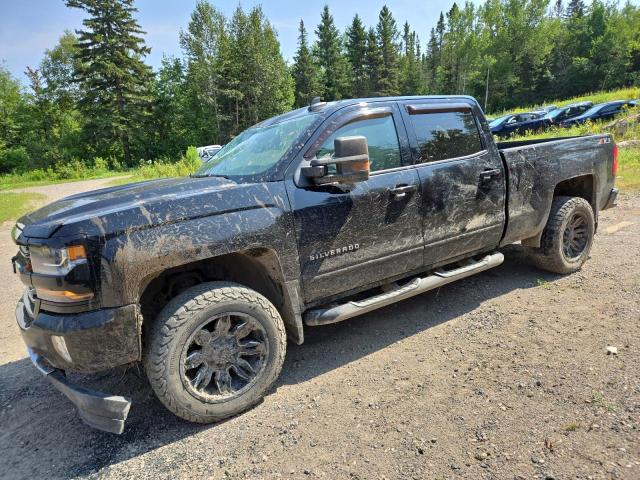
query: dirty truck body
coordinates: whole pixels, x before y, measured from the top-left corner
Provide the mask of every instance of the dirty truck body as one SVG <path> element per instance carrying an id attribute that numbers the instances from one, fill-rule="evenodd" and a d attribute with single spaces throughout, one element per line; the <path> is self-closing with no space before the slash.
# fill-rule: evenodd
<path id="1" fill-rule="evenodd" d="M 600 210 L 614 206 L 617 192 L 614 188 L 617 149 L 608 135 L 495 144 L 480 107 L 472 97 L 406 97 L 318 103 L 266 121 L 239 135 L 193 177 L 158 180 L 108 188 L 68 197 L 21 218 L 13 232 L 19 250 L 13 265 L 27 288 L 16 309 L 17 322 L 34 364 L 78 407 L 81 417 L 93 427 L 121 433 L 130 405 L 129 400 L 69 384 L 63 371 L 96 372 L 142 360 L 155 393 L 170 410 L 188 420 L 206 423 L 233 415 L 257 403 L 274 383 L 283 362 L 287 339 L 303 344 L 305 328 L 340 321 L 498 265 L 504 259 L 498 248 L 521 240 L 540 267 L 567 274 L 580 268 L 588 255 Z"/>

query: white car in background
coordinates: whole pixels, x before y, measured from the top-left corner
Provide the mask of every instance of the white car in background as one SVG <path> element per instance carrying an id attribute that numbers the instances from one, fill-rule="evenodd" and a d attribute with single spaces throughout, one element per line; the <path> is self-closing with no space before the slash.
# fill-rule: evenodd
<path id="1" fill-rule="evenodd" d="M 222 145 L 208 145 L 210 146 L 197 147 L 197 151 L 199 156 L 203 162 L 207 162 L 212 158 L 222 149 Z"/>

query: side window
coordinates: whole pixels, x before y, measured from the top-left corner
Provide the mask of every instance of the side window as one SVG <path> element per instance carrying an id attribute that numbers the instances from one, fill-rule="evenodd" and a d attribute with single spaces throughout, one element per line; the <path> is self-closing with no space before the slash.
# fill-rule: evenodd
<path id="1" fill-rule="evenodd" d="M 354 121 L 339 128 L 332 134 L 327 139 L 316 153 L 316 159 L 331 157 L 334 153 L 334 139 L 346 136 L 363 136 L 367 138 L 370 160 L 370 167 L 371 171 L 376 171 L 399 167 L 401 166 L 401 157 L 399 141 L 394 121 L 392 116 L 390 115 L 384 117 L 378 118 L 359 120 Z"/>
<path id="2" fill-rule="evenodd" d="M 410 116 L 420 149 L 422 163 L 465 156 L 479 152 L 483 150 L 479 132 L 472 111 L 453 111 L 451 112 L 425 113 L 415 114 Z"/>

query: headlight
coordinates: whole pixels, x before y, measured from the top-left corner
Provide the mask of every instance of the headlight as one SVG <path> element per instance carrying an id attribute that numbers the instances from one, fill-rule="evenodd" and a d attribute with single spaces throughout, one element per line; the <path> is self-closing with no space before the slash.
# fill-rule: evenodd
<path id="1" fill-rule="evenodd" d="M 60 248 L 53 248 L 46 246 L 36 246 L 34 245 L 29 248 L 33 273 L 48 275 L 65 275 L 71 271 L 75 266 L 86 262 L 86 251 L 84 245 L 77 245 Z"/>
<path id="2" fill-rule="evenodd" d="M 32 271 L 37 274 L 56 276 L 62 277 L 66 275 L 77 266 L 82 264 L 86 264 L 87 260 L 86 251 L 84 245 L 76 245 L 59 248 L 55 248 L 44 246 L 33 245 L 29 247 Z M 59 290 L 55 290 L 38 286 L 35 287 L 37 297 L 41 299 L 56 302 L 77 302 L 90 300 L 94 297 L 94 293 L 86 290 L 85 288 L 80 288 L 80 291 L 75 291 L 74 285 L 68 285 L 66 289 Z"/>

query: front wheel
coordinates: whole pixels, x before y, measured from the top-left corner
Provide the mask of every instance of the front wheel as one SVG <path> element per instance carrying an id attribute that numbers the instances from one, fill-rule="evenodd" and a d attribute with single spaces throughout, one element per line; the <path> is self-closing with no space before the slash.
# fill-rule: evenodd
<path id="1" fill-rule="evenodd" d="M 149 330 L 145 350 L 145 366 L 151 386 L 162 403 L 176 415 L 193 422 L 210 423 L 242 412 L 261 400 L 280 374 L 286 351 L 286 336 L 283 322 L 276 308 L 263 296 L 253 290 L 237 284 L 224 282 L 211 282 L 196 286 L 182 293 L 168 303 Z"/>
<path id="2" fill-rule="evenodd" d="M 579 270 L 587 259 L 592 245 L 595 231 L 595 223 L 593 211 L 590 204 L 585 199 L 578 197 L 557 196 L 553 200 L 549 217 L 541 238 L 541 246 L 533 252 L 533 261 L 536 266 L 544 270 L 556 273 L 565 274 L 572 273 Z"/>

